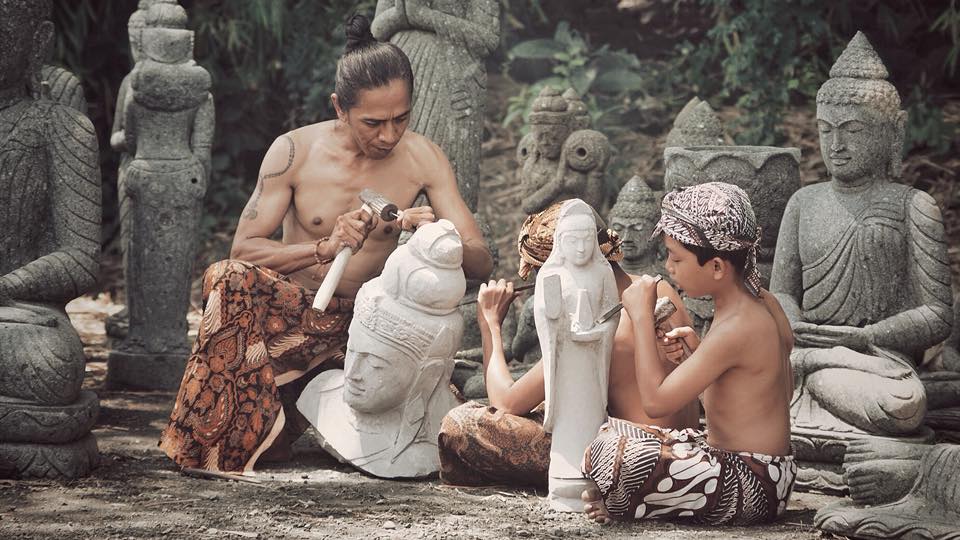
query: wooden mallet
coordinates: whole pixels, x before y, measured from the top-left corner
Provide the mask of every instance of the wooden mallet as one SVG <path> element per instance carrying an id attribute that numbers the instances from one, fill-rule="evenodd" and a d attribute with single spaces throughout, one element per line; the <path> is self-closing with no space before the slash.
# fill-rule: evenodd
<path id="1" fill-rule="evenodd" d="M 344 271 L 353 253 L 352 249 L 344 246 L 337 253 L 315 296 L 312 307 L 321 312 L 326 309 L 342 277 Z M 364 188 L 358 196 L 362 203 L 361 209 L 371 215 L 376 215 L 386 222 L 402 219 L 403 212 L 394 204 L 375 191 Z"/>

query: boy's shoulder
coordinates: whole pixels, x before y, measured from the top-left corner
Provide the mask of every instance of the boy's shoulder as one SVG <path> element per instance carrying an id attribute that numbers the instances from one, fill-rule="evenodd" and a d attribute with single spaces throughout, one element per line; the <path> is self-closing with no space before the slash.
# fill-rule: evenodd
<path id="1" fill-rule="evenodd" d="M 780 329 L 774 316 L 763 302 L 754 302 L 745 306 L 724 319 L 721 324 L 714 324 L 703 340 L 710 340 L 717 352 L 726 356 L 730 367 L 752 364 L 759 354 L 766 350 L 766 341 L 770 340 L 770 345 L 778 344 L 780 337 Z"/>

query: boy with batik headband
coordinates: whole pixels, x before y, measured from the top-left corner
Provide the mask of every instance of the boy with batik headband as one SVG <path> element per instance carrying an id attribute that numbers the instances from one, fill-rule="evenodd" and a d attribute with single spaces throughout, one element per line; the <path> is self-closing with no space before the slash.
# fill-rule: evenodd
<path id="1" fill-rule="evenodd" d="M 678 328 L 667 335 L 684 341 L 693 353 L 669 374 L 655 361 L 656 341 L 653 316 L 658 278 L 644 277 L 634 282 L 621 297 L 634 328 L 636 378 L 643 408 L 648 416 L 665 416 L 701 394 L 708 430 L 668 430 L 611 418 L 584 455 L 583 472 L 597 483 L 597 489 L 584 492 L 589 517 L 604 524 L 611 518 L 687 518 L 710 524 L 748 524 L 771 521 L 785 510 L 797 468 L 790 453 L 789 405 L 793 387 L 789 355 L 794 343 L 789 323 L 774 295 L 761 288 L 755 257 L 760 234 L 747 194 L 735 185 L 713 182 L 666 194 L 662 204 L 662 214 L 653 235 L 662 237 L 668 252 L 666 268 L 676 286 L 692 297 L 712 295 L 716 309 L 711 329 L 701 342 L 690 328 Z"/>

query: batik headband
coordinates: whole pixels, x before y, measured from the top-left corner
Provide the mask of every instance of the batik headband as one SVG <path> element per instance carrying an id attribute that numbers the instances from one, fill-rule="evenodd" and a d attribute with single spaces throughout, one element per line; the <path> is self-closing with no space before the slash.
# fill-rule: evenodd
<path id="1" fill-rule="evenodd" d="M 720 182 L 710 182 L 676 190 L 665 195 L 661 207 L 661 216 L 651 237 L 665 234 L 684 244 L 720 251 L 734 251 L 749 250 L 744 271 L 744 283 L 751 294 L 758 295 L 762 285 L 757 264 L 757 249 L 761 236 L 761 229 L 757 225 L 756 218 L 747 195 L 742 189 L 734 185 Z"/>

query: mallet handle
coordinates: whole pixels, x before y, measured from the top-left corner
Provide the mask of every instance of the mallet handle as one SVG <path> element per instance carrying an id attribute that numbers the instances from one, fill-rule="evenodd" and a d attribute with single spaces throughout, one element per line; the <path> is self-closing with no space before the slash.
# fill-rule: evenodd
<path id="1" fill-rule="evenodd" d="M 335 292 L 336 288 L 340 281 L 347 265 L 353 253 L 352 249 L 345 246 L 340 249 L 334 259 L 319 288 L 318 289 L 312 305 L 313 308 L 322 312 L 326 309 Z M 360 208 L 373 216 L 372 209 L 366 203 Z"/>

